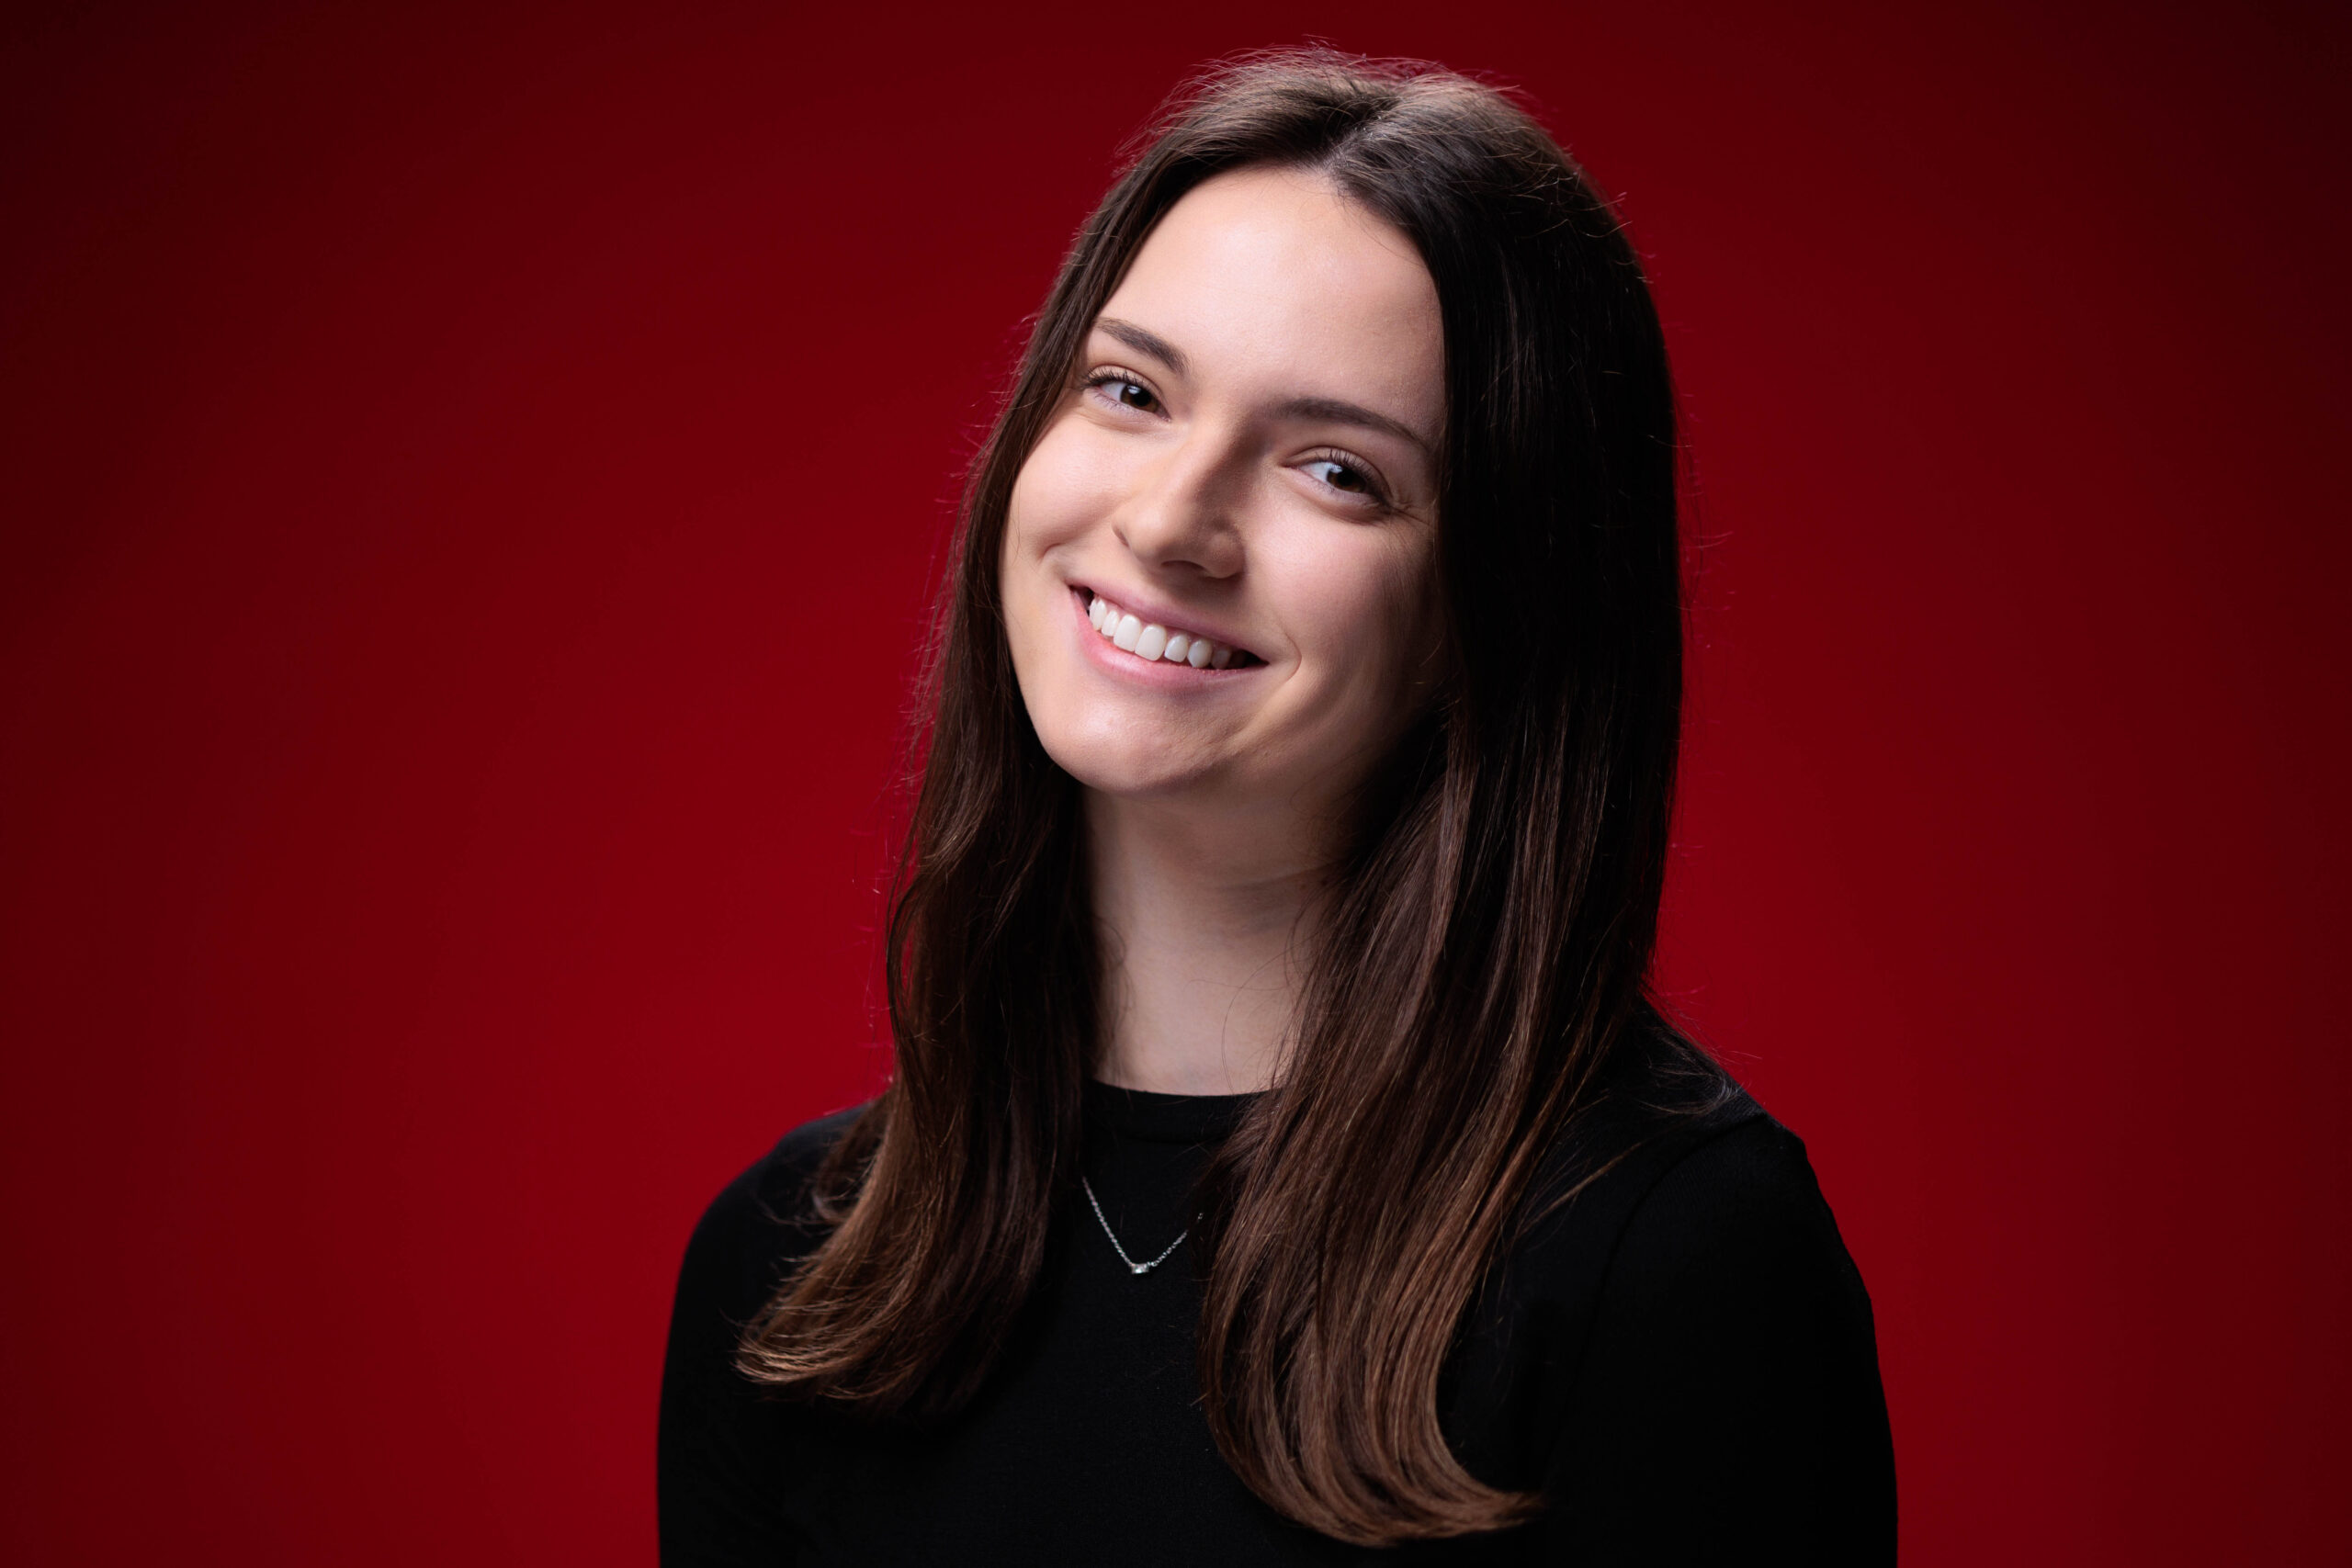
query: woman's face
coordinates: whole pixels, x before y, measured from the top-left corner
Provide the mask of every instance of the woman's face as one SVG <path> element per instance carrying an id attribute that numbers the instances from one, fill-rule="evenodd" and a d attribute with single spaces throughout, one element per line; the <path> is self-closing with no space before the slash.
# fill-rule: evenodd
<path id="1" fill-rule="evenodd" d="M 1443 416 L 1442 328 L 1433 282 L 1408 239 L 1310 174 L 1253 168 L 1216 176 L 1182 198 L 1157 225 L 1093 326 L 1058 412 L 1015 481 L 1001 565 L 1010 646 L 1027 710 L 1048 755 L 1087 786 L 1112 795 L 1279 805 L 1321 813 L 1337 806 L 1419 712 L 1434 639 L 1435 465 Z"/>

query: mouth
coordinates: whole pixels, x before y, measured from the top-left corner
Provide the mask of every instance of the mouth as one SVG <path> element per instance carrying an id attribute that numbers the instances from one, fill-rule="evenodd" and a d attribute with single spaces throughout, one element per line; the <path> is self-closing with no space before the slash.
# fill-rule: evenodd
<path id="1" fill-rule="evenodd" d="M 1073 586 L 1072 592 L 1083 599 L 1089 625 L 1114 648 L 1146 662 L 1184 665 L 1195 670 L 1225 671 L 1262 664 L 1264 660 L 1248 650 L 1215 639 L 1193 630 L 1146 620 L 1090 590 Z"/>

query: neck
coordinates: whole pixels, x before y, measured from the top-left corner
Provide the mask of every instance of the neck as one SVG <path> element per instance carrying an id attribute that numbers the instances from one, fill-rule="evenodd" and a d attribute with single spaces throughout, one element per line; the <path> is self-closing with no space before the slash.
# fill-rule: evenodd
<path id="1" fill-rule="evenodd" d="M 1274 1080 L 1294 1024 L 1325 872 L 1321 838 L 1286 813 L 1258 820 L 1224 811 L 1206 818 L 1176 806 L 1109 797 L 1090 790 L 1086 796 L 1094 909 L 1103 940 L 1103 1054 L 1097 1076 L 1121 1087 L 1176 1094 L 1235 1094 L 1264 1089 Z"/>

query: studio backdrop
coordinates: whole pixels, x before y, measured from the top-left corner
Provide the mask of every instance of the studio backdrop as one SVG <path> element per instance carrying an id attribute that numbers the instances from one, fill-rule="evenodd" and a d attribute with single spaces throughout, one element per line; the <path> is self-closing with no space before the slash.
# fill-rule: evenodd
<path id="1" fill-rule="evenodd" d="M 0 34 L 0 1556 L 15 1563 L 628 1563 L 651 1557 L 653 1403 L 673 1270 L 701 1205 L 789 1125 L 870 1095 L 889 1071 L 874 946 L 914 661 L 960 476 L 1066 242 L 1161 94 L 1207 59 L 1314 37 L 1510 81 L 1619 202 L 1657 282 L 1687 413 L 1693 691 L 1661 993 L 1807 1146 L 1874 1301 L 1912 1563 L 2339 1562 L 2347 1538 L 2346 910 L 2346 28 L 2329 7 L 1200 4 L 1180 7 L 31 6 Z"/>

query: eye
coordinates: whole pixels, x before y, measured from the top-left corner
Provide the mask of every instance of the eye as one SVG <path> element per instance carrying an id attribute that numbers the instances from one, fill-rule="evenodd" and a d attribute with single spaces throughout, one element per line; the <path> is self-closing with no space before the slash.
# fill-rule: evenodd
<path id="1" fill-rule="evenodd" d="M 1359 493 L 1369 492 L 1369 482 L 1365 476 L 1346 465 L 1333 459 L 1315 459 L 1307 465 L 1308 469 L 1334 489 Z"/>
<path id="2" fill-rule="evenodd" d="M 1368 466 L 1343 453 L 1330 452 L 1313 456 L 1301 465 L 1303 470 L 1321 483 L 1346 495 L 1384 502 L 1386 498 L 1379 479 Z"/>
<path id="3" fill-rule="evenodd" d="M 1091 374 L 1083 383 L 1086 388 L 1123 407 L 1144 412 L 1159 412 L 1161 405 L 1156 394 L 1147 386 L 1125 372 L 1106 368 Z"/>

